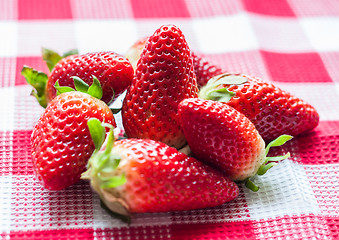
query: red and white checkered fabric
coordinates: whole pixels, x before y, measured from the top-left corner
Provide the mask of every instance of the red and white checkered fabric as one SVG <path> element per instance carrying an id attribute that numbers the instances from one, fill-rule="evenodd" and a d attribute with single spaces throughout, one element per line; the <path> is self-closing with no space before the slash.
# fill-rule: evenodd
<path id="1" fill-rule="evenodd" d="M 334 0 L 124 0 L 0 0 L 0 239 L 200 239 L 339 239 L 339 2 Z M 133 215 L 131 226 L 109 216 L 101 207 L 98 196 L 93 193 L 87 182 L 81 182 L 63 191 L 49 191 L 42 188 L 35 178 L 32 170 L 29 138 L 33 127 L 43 110 L 30 94 L 31 89 L 20 74 L 23 63 L 44 71 L 48 70 L 40 56 L 42 46 L 61 52 L 75 48 L 82 52 L 112 50 L 123 54 L 137 39 L 152 34 L 159 26 L 170 23 L 177 25 L 184 33 L 192 49 L 203 54 L 211 61 L 232 72 L 241 72 L 260 77 L 271 82 L 316 106 L 321 118 L 320 124 L 314 131 L 294 139 L 286 144 L 282 151 L 290 151 L 292 156 L 275 167 L 264 176 L 256 179 L 261 186 L 260 192 L 253 193 L 240 184 L 241 195 L 234 201 L 215 208 L 190 211 Z"/>

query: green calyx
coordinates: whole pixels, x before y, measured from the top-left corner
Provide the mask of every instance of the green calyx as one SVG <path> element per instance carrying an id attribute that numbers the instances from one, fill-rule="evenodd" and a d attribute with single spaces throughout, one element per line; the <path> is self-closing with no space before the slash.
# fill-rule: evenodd
<path id="1" fill-rule="evenodd" d="M 120 162 L 120 156 L 111 152 L 113 148 L 115 139 L 114 140 L 113 126 L 109 124 L 101 123 L 97 118 L 90 118 L 87 123 L 90 133 L 95 146 L 95 150 L 88 162 L 87 166 L 88 170 L 82 174 L 82 179 L 95 179 L 98 183 L 101 188 L 107 188 L 109 189 L 117 187 L 124 184 L 126 182 L 126 178 L 124 174 L 116 175 L 116 170 Z M 105 131 L 105 127 L 111 128 L 105 139 L 106 132 Z M 104 144 L 104 149 L 101 148 Z"/>
<path id="2" fill-rule="evenodd" d="M 23 66 L 21 73 L 25 78 L 28 84 L 30 84 L 33 88 L 31 95 L 33 95 L 38 101 L 41 106 L 45 108 L 47 105 L 46 95 L 45 93 L 46 85 L 48 78 L 47 74 L 38 71 L 32 68 L 27 66 Z"/>
<path id="3" fill-rule="evenodd" d="M 66 52 L 62 55 L 60 55 L 56 52 L 52 50 L 46 48 L 42 48 L 42 57 L 43 59 L 46 63 L 50 71 L 52 71 L 55 65 L 62 59 L 68 56 L 78 54 L 78 50 L 74 49 L 71 50 Z"/>
<path id="4" fill-rule="evenodd" d="M 281 146 L 293 138 L 292 136 L 288 135 L 282 135 L 272 141 L 266 146 L 265 151 L 265 159 L 264 163 L 260 166 L 256 174 L 260 176 L 265 174 L 269 169 L 278 164 L 277 162 L 281 161 L 291 156 L 289 152 L 286 154 L 282 156 L 269 157 L 267 156 L 271 147 Z M 259 189 L 259 187 L 248 178 L 245 181 L 245 186 L 256 193 Z"/>
<path id="5" fill-rule="evenodd" d="M 33 95 L 37 100 L 41 106 L 45 108 L 47 107 L 46 90 L 46 85 L 48 80 L 48 76 L 46 73 L 38 71 L 28 66 L 24 65 L 21 71 L 21 76 L 22 74 L 25 78 L 27 83 L 33 87 L 33 89 L 31 95 Z M 57 63 L 58 62 L 63 58 L 67 56 L 77 54 L 77 50 L 72 50 L 67 52 L 61 56 L 57 53 L 51 50 L 50 50 L 43 48 L 42 51 L 43 60 L 45 61 L 50 71 L 52 71 L 52 70 Z"/>
<path id="6" fill-rule="evenodd" d="M 206 85 L 200 89 L 199 93 L 199 97 L 203 99 L 210 100 L 212 100 L 222 102 L 228 102 L 236 94 L 233 92 L 229 91 L 227 87 L 224 87 L 220 88 L 220 86 L 239 85 L 246 83 L 248 81 L 246 77 L 237 74 L 233 74 L 225 73 L 216 76 L 210 79 Z"/>
<path id="7" fill-rule="evenodd" d="M 74 76 L 72 78 L 74 82 L 75 88 L 74 90 L 73 88 L 66 86 L 60 86 L 58 80 L 55 84 L 55 87 L 57 91 L 57 95 L 59 95 L 62 93 L 68 92 L 75 91 L 75 90 L 81 92 L 86 93 L 98 99 L 101 99 L 103 94 L 103 89 L 102 91 L 101 85 L 98 79 L 93 75 L 93 82 L 91 86 L 88 85 L 88 84 L 78 77 Z"/>

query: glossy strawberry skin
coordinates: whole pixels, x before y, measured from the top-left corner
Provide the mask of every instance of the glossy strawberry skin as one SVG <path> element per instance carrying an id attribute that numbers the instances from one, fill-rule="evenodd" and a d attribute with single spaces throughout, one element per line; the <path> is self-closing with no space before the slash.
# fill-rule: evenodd
<path id="1" fill-rule="evenodd" d="M 128 90 L 123 103 L 122 112 L 122 117 L 125 130 L 128 137 L 133 138 L 147 138 L 163 142 L 171 146 L 179 148 L 185 144 L 185 139 L 177 119 L 177 107 L 181 100 L 191 97 L 197 97 L 198 90 L 190 51 L 186 41 L 180 29 L 172 25 L 160 27 L 148 40 L 139 60 L 134 78 Z"/>
<path id="2" fill-rule="evenodd" d="M 50 102 L 56 95 L 56 90 L 54 86 L 57 80 L 61 86 L 69 86 L 74 88 L 74 82 L 71 76 L 76 76 L 84 80 L 87 84 L 91 85 L 93 80 L 93 75 L 97 77 L 101 84 L 103 91 L 103 96 L 101 100 L 108 104 L 114 99 L 112 97 L 116 98 L 128 87 L 131 82 L 134 75 L 133 67 L 126 58 L 114 52 L 95 52 L 79 55 L 71 55 L 59 61 L 53 69 L 48 79 L 46 86 L 46 94 L 47 102 Z"/>
<path id="3" fill-rule="evenodd" d="M 87 126 L 87 120 L 92 117 L 98 118 L 102 121 L 116 126 L 112 112 L 105 103 L 84 93 L 78 92 L 68 92 L 60 95 L 54 98 L 47 107 L 35 126 L 31 136 L 31 143 L 33 167 L 37 177 L 44 187 L 51 190 L 60 190 L 68 187 L 77 182 L 80 178 L 81 173 L 86 169 L 87 162 L 95 148 Z"/>
<path id="4" fill-rule="evenodd" d="M 190 210 L 217 206 L 232 200 L 238 196 L 239 192 L 237 185 L 223 174 L 216 170 L 191 157 L 189 157 L 166 144 L 148 139 L 124 139 L 115 143 L 115 147 L 121 155 L 120 166 L 120 170 L 126 174 L 126 183 L 119 187 L 119 194 L 128 205 L 130 212 L 160 212 Z"/>
<path id="5" fill-rule="evenodd" d="M 233 180 L 244 180 L 254 175 L 265 160 L 265 144 L 255 127 L 245 116 L 233 108 L 225 104 L 214 101 L 195 98 L 183 100 L 179 105 L 179 118 L 188 143 L 194 155 L 199 159 L 212 164 L 223 171 Z"/>
<path id="6" fill-rule="evenodd" d="M 203 55 L 199 54 L 196 53 L 192 51 L 192 54 L 194 70 L 196 76 L 196 80 L 199 88 L 203 86 L 207 83 L 209 79 L 224 72 L 220 67 L 208 61 Z M 130 61 L 133 66 L 134 69 L 136 69 L 137 63 L 140 58 L 141 53 L 147 42 L 148 38 L 149 37 L 145 37 L 140 39 L 132 45 L 125 55 Z"/>
<path id="7" fill-rule="evenodd" d="M 248 80 L 246 83 L 239 85 L 232 85 L 228 87 L 228 90 L 234 92 L 235 94 L 227 104 L 241 112 L 253 122 L 263 139 L 268 142 L 283 134 L 287 134 L 295 136 L 315 128 L 319 122 L 319 115 L 315 108 L 301 99 L 269 83 L 256 78 L 243 75 Z"/>
<path id="8" fill-rule="evenodd" d="M 210 62 L 205 58 L 201 55 L 192 52 L 193 61 L 195 74 L 196 74 L 197 83 L 199 88 L 206 85 L 207 82 L 213 77 L 222 74 L 224 71 L 218 66 Z"/>

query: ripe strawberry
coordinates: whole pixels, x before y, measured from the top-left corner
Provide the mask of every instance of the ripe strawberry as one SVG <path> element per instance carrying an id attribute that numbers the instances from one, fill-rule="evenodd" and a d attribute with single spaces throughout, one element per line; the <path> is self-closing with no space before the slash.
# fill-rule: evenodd
<path id="1" fill-rule="evenodd" d="M 210 78 L 223 73 L 224 71 L 218 66 L 208 61 L 203 55 L 199 54 L 196 53 L 192 51 L 192 52 L 194 71 L 196 75 L 196 78 L 199 89 L 200 88 L 206 84 Z M 125 55 L 128 58 L 132 65 L 134 69 L 136 69 L 137 63 L 140 58 L 141 53 L 146 44 L 148 37 L 145 37 L 140 39 L 132 45 Z"/>
<path id="2" fill-rule="evenodd" d="M 129 215 L 129 213 L 162 212 L 187 210 L 217 206 L 232 200 L 238 196 L 239 190 L 236 184 L 220 172 L 191 157 L 189 157 L 173 148 L 163 143 L 148 139 L 125 139 L 114 142 L 112 131 L 107 136 L 106 141 L 101 149 L 98 148 L 89 161 L 88 169 L 82 176 L 83 179 L 90 179 L 91 185 L 98 194 L 109 209 L 116 213 L 123 215 Z M 93 139 L 102 139 L 104 135 L 104 130 L 97 119 L 90 119 L 88 123 Z M 100 146 L 100 141 L 95 145 Z"/>
<path id="3" fill-rule="evenodd" d="M 225 103 L 241 112 L 252 121 L 262 137 L 266 142 L 270 141 L 283 134 L 287 134 L 295 136 L 315 128 L 319 122 L 319 115 L 314 107 L 304 101 L 277 87 L 272 84 L 250 76 L 239 74 L 222 74 L 211 79 L 205 87 L 200 90 L 199 95 L 200 98 L 220 101 Z"/>
<path id="4" fill-rule="evenodd" d="M 62 86 L 74 87 L 72 76 L 76 76 L 82 79 L 88 84 L 90 84 L 92 80 L 92 76 L 96 76 L 100 81 L 103 91 L 103 95 L 102 100 L 108 104 L 121 94 L 129 85 L 134 75 L 133 69 L 129 61 L 125 57 L 121 56 L 114 52 L 97 52 L 78 55 L 69 55 L 64 58 L 60 57 L 55 57 L 56 53 L 45 50 L 43 56 L 51 71 L 50 75 L 48 76 L 44 73 L 35 70 L 26 66 L 23 67 L 22 72 L 28 83 L 34 87 L 33 95 L 36 96 L 40 104 L 44 107 L 56 96 L 56 90 L 54 86 L 57 81 Z"/>
<path id="5" fill-rule="evenodd" d="M 95 148 L 88 129 L 87 124 L 88 119 L 94 117 L 111 124 L 115 126 L 115 121 L 112 113 L 108 106 L 102 101 L 86 93 L 82 92 L 73 91 L 63 93 L 53 99 L 47 107 L 35 126 L 31 136 L 32 159 L 35 172 L 37 177 L 46 188 L 52 190 L 58 190 L 63 189 L 77 182 L 80 178 L 82 172 L 86 170 L 86 166 L 87 162 Z M 87 92 L 99 97 L 102 93 L 95 92 L 99 85 L 98 80 L 96 80 L 94 85 L 88 88 Z M 64 87 L 60 87 L 59 90 L 70 90 Z"/>
<path id="6" fill-rule="evenodd" d="M 179 148 L 185 144 L 185 139 L 177 119 L 177 107 L 181 100 L 191 97 L 197 97 L 198 90 L 194 72 L 191 54 L 186 41 L 180 29 L 172 25 L 159 27 L 155 32 L 148 40 L 139 60 L 134 78 L 128 90 L 122 106 L 122 117 L 123 123 L 127 136 L 131 138 L 147 138 L 163 142 L 171 146 Z"/>
<path id="7" fill-rule="evenodd" d="M 226 173 L 232 180 L 237 181 L 247 180 L 247 184 L 251 184 L 249 178 L 258 173 L 259 175 L 264 173 L 275 164 L 267 162 L 273 159 L 267 157 L 268 149 L 272 146 L 279 146 L 291 138 L 292 136 L 284 135 L 271 143 L 265 151 L 265 144 L 255 127 L 245 116 L 233 108 L 225 104 L 215 101 L 193 98 L 183 100 L 178 106 L 179 118 L 189 146 L 194 156 L 206 162 L 211 163 Z M 281 157 L 276 157 L 275 160 L 280 160 L 289 156 L 289 154 Z M 251 190 L 259 190 L 255 188 Z"/>

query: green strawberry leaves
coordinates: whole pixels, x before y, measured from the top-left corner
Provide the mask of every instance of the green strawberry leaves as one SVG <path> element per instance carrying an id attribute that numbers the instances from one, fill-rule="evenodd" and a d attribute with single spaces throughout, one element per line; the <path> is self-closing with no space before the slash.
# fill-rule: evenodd
<path id="1" fill-rule="evenodd" d="M 224 73 L 216 76 L 210 79 L 206 85 L 200 89 L 199 93 L 199 97 L 203 99 L 210 100 L 212 100 L 222 102 L 229 102 L 232 97 L 236 95 L 234 92 L 229 91 L 227 87 L 224 87 L 220 88 L 220 86 L 239 85 L 246 83 L 248 81 L 247 78 L 241 75 L 235 74 Z"/>
<path id="2" fill-rule="evenodd" d="M 285 144 L 285 143 L 293 138 L 292 136 L 288 135 L 282 135 L 280 136 L 274 140 L 272 141 L 266 146 L 265 151 L 265 152 L 266 157 L 271 147 L 281 146 Z"/>
<path id="3" fill-rule="evenodd" d="M 45 108 L 47 106 L 47 102 L 45 92 L 46 85 L 48 78 L 47 74 L 38 71 L 32 68 L 27 66 L 23 66 L 21 73 L 25 78 L 28 84 L 30 84 L 33 88 L 32 93 L 31 93 L 38 101 L 41 106 Z"/>
<path id="4" fill-rule="evenodd" d="M 48 79 L 48 75 L 45 73 L 34 69 L 28 66 L 24 65 L 21 71 L 21 76 L 22 74 L 25 78 L 27 83 L 33 87 L 32 93 L 31 93 L 37 100 L 41 106 L 45 108 L 47 107 L 46 90 L 46 86 Z M 52 70 L 57 63 L 63 58 L 71 55 L 78 54 L 78 50 L 71 50 L 67 52 L 61 56 L 57 53 L 51 50 L 44 48 L 43 47 L 42 52 L 43 60 L 45 61 L 50 71 L 52 71 Z"/>
<path id="5" fill-rule="evenodd" d="M 286 154 L 282 156 L 269 157 L 267 156 L 271 147 L 281 146 L 285 144 L 285 143 L 293 138 L 292 136 L 288 135 L 282 135 L 272 141 L 266 146 L 265 151 L 265 159 L 264 163 L 260 166 L 256 174 L 260 176 L 265 174 L 272 167 L 277 165 L 277 162 L 281 161 L 291 156 L 289 152 Z M 248 179 L 245 180 L 245 186 L 256 193 L 259 189 L 259 187 L 248 178 Z"/>
<path id="6" fill-rule="evenodd" d="M 114 141 L 113 126 L 109 124 L 101 123 L 97 118 L 92 118 L 88 120 L 88 127 L 95 146 L 95 150 L 88 162 L 88 169 L 84 174 L 83 172 L 82 178 L 87 179 L 91 179 L 95 178 L 97 182 L 98 181 L 101 188 L 107 188 L 111 189 L 122 185 L 126 182 L 126 178 L 124 174 L 117 175 L 116 170 L 119 165 L 121 159 L 119 155 L 112 152 L 114 145 Z M 107 127 L 110 129 L 105 140 L 105 127 Z M 105 146 L 103 150 L 101 150 L 103 145 Z"/>
<path id="7" fill-rule="evenodd" d="M 68 92 L 75 91 L 75 90 L 81 92 L 86 93 L 98 99 L 101 99 L 103 95 L 103 91 L 101 87 L 101 85 L 98 79 L 93 75 L 93 82 L 91 86 L 88 85 L 88 84 L 78 77 L 74 76 L 72 78 L 74 81 L 75 89 L 72 88 L 67 86 L 60 86 L 58 80 L 55 84 L 55 87 L 57 91 L 57 95 L 59 95 L 62 93 Z"/>
<path id="8" fill-rule="evenodd" d="M 105 130 L 101 123 L 98 119 L 94 118 L 90 118 L 87 122 L 91 137 L 94 143 L 96 151 L 99 151 L 101 147 L 104 142 L 105 138 Z"/>

